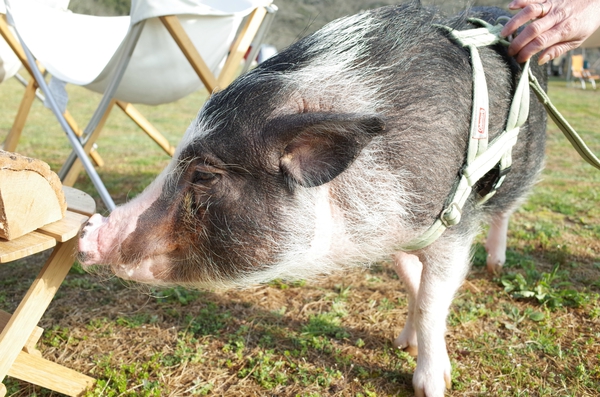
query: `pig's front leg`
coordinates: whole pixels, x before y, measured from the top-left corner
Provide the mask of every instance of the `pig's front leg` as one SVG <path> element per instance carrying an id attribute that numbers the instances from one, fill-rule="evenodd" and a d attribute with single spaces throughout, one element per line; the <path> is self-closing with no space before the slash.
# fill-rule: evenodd
<path id="1" fill-rule="evenodd" d="M 418 352 L 418 344 L 416 330 L 414 321 L 416 301 L 418 294 L 422 268 L 422 264 L 417 256 L 403 252 L 399 252 L 394 255 L 394 268 L 399 277 L 403 282 L 407 290 L 408 298 L 408 313 L 405 325 L 399 336 L 394 341 L 395 346 L 406 351 L 413 356 L 417 356 Z"/>
<path id="2" fill-rule="evenodd" d="M 439 241 L 420 256 L 423 268 L 414 314 L 414 321 L 416 329 L 419 351 L 416 370 L 412 379 L 416 397 L 443 397 L 446 388 L 451 386 L 451 366 L 445 341 L 446 320 L 453 297 L 464 280 L 468 267 L 470 240 L 445 244 Z"/>
<path id="3" fill-rule="evenodd" d="M 490 227 L 486 240 L 485 247 L 488 254 L 486 263 L 488 272 L 494 274 L 501 272 L 506 259 L 507 235 L 509 219 L 511 214 L 510 212 L 505 212 L 497 215 L 493 218 Z"/>

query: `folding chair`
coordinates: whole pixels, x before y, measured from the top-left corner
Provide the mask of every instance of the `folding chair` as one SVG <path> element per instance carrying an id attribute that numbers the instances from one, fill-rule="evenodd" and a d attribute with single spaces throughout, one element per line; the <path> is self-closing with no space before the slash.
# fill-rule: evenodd
<path id="1" fill-rule="evenodd" d="M 57 100 L 61 92 L 59 81 L 75 84 L 103 94 L 102 100 L 80 138 L 69 138 L 76 153 L 69 157 L 59 174 L 66 186 L 74 182 L 75 161 L 78 157 L 109 210 L 115 209 L 114 203 L 86 155 L 90 152 L 112 107 L 116 104 L 171 156 L 174 148 L 130 103 L 141 103 L 153 105 L 171 102 L 184 97 L 204 85 L 209 93 L 227 86 L 240 71 L 241 62 L 250 49 L 246 62 L 241 69 L 242 74 L 249 67 L 251 60 L 255 58 L 261 42 L 277 9 L 269 0 L 207 0 L 185 1 L 133 0 L 129 17 L 95 17 L 56 10 L 31 0 L 6 0 L 8 15 L 12 20 L 26 58 L 21 60 L 35 76 L 35 82 L 54 105 L 52 109 L 68 136 L 75 136 L 76 126 L 63 116 L 65 109 Z M 42 64 L 52 76 L 50 84 L 46 83 L 35 62 Z M 0 33 L 10 45 L 10 37 L 0 22 Z M 48 85 L 58 86 L 56 91 L 49 90 Z M 10 134 L 19 135 L 20 131 L 14 128 Z"/>
<path id="2" fill-rule="evenodd" d="M 592 72 L 584 67 L 584 60 L 583 55 L 571 55 L 571 75 L 573 79 L 579 79 L 581 84 L 582 89 L 586 89 L 586 80 L 591 83 L 593 89 L 596 89 L 596 85 L 595 80 L 600 79 L 599 75 L 592 74 Z"/>

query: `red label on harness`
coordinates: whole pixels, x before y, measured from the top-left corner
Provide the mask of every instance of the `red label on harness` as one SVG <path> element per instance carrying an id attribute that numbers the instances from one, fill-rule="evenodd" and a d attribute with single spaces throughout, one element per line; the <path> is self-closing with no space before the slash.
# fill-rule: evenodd
<path id="1" fill-rule="evenodd" d="M 486 139 L 487 137 L 487 121 L 486 117 L 487 117 L 486 109 L 484 108 L 479 108 L 477 125 L 477 129 L 476 136 L 473 136 L 474 139 Z"/>

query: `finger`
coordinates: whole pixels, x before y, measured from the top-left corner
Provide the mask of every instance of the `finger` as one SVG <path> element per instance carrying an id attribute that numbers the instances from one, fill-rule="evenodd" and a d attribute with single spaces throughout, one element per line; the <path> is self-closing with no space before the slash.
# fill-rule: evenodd
<path id="1" fill-rule="evenodd" d="M 538 3 L 541 1 L 537 0 L 513 0 L 508 6 L 509 9 L 513 10 L 525 8 L 527 6 L 531 4 Z"/>
<path id="2" fill-rule="evenodd" d="M 538 52 L 543 51 L 538 62 L 544 63 L 559 55 L 559 51 L 566 48 L 570 49 L 575 48 L 581 43 L 581 40 L 575 41 L 564 42 L 563 30 L 560 24 L 551 28 L 538 35 L 519 49 L 516 58 L 517 62 L 525 62 Z M 543 21 L 535 21 L 539 23 Z"/>
<path id="3" fill-rule="evenodd" d="M 534 3 L 529 5 L 528 5 L 519 12 L 513 16 L 510 20 L 504 27 L 501 32 L 501 36 L 506 37 L 513 33 L 520 27 L 526 23 L 540 17 L 545 10 L 543 8 L 539 3 Z"/>
<path id="4" fill-rule="evenodd" d="M 508 55 L 513 56 L 518 53 L 521 58 L 522 52 L 525 47 L 533 45 L 530 50 L 535 47 L 536 51 L 531 53 L 528 51 L 525 52 L 526 57 L 522 62 L 526 61 L 533 54 L 551 45 L 561 41 L 554 26 L 556 22 L 554 16 L 548 16 L 548 17 L 537 20 L 531 23 L 524 28 L 522 32 L 513 39 L 508 49 Z M 546 32 L 550 30 L 552 31 L 549 36 Z M 540 37 L 545 34 L 547 36 Z M 555 41 L 548 42 L 553 39 Z"/>
<path id="5" fill-rule="evenodd" d="M 548 48 L 541 52 L 538 60 L 538 64 L 541 65 L 546 63 L 551 60 L 555 59 L 571 50 L 576 48 L 581 44 L 574 44 L 572 41 L 567 43 L 559 43 L 549 48 Z"/>

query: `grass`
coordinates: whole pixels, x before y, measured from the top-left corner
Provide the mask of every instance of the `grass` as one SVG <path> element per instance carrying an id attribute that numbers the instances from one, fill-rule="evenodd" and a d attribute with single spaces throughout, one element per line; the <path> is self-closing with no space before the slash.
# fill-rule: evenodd
<path id="1" fill-rule="evenodd" d="M 46 328 L 39 347 L 45 357 L 99 379 L 87 396 L 197 396 L 208 395 L 247 396 L 412 396 L 411 378 L 417 361 L 390 343 L 402 328 L 406 313 L 406 293 L 391 268 L 385 262 L 367 271 L 358 270 L 309 283 L 287 283 L 283 281 L 232 291 L 193 291 L 180 288 L 158 289 L 128 284 L 116 279 L 99 279 L 74 267 L 39 325 Z M 498 278 L 486 274 L 482 233 L 474 248 L 473 267 L 451 308 L 447 341 L 453 368 L 452 396 L 596 396 L 600 394 L 600 214 L 598 203 L 600 173 L 582 161 L 555 126 L 550 122 L 547 164 L 543 177 L 527 203 L 513 217 L 510 228 L 506 272 Z M 115 110 L 99 143 L 99 151 L 108 163 L 99 172 L 118 203 L 140 192 L 169 161 L 166 155 L 138 131 L 133 123 Z M 600 91 L 583 91 L 553 80 L 550 90 L 552 100 L 596 152 L 600 154 Z M 46 160 L 56 171 L 69 150 L 49 111 L 36 102 L 18 149 L 24 154 Z M 0 267 L 0 307 L 13 311 L 48 253 Z M 173 105 L 140 108 L 176 144 L 206 96 L 200 93 Z M 0 86 L 0 137 L 8 132 L 22 89 L 13 79 Z M 87 120 L 99 97 L 71 88 L 71 109 L 77 120 Z M 51 392 L 7 377 L 8 396 L 57 396 Z M 97 197 L 86 177 L 82 176 L 75 185 Z"/>

